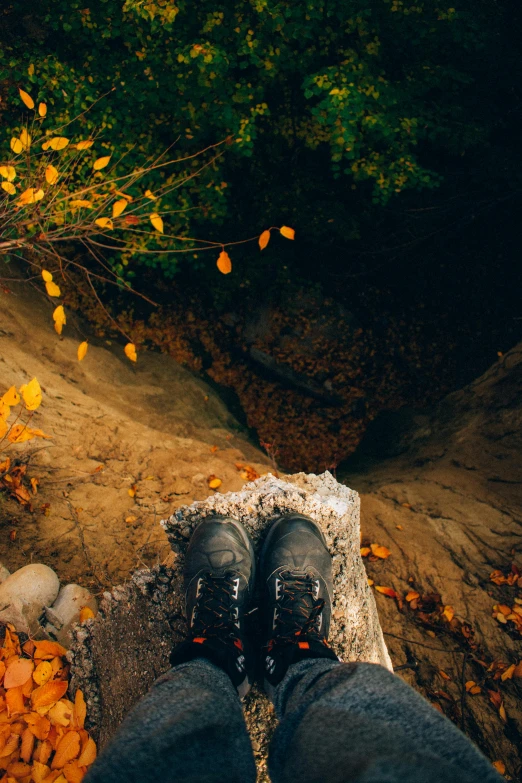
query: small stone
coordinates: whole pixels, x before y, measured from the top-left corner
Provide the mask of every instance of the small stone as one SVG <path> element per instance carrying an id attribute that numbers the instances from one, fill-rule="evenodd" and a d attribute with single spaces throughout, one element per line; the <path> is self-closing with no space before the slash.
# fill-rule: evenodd
<path id="1" fill-rule="evenodd" d="M 57 597 L 60 585 L 56 573 L 50 568 L 43 564 L 30 564 L 19 569 L 9 576 L 5 580 L 0 586 L 0 606 L 4 608 L 0 612 L 0 621 L 13 623 L 19 632 L 35 635 L 40 629 L 39 620 L 43 613 L 46 606 L 51 605 Z"/>
<path id="2" fill-rule="evenodd" d="M 69 584 L 62 588 L 53 606 L 46 609 L 46 617 L 47 621 L 44 625 L 44 630 L 53 638 L 66 647 L 70 646 L 71 639 L 70 634 L 73 625 L 79 622 L 81 609 L 88 606 L 96 615 L 97 611 L 97 601 L 86 588 L 75 584 Z"/>

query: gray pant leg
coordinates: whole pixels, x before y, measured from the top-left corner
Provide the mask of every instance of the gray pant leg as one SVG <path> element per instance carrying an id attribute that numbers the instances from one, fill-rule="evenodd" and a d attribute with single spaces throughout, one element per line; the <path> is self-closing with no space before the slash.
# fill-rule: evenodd
<path id="1" fill-rule="evenodd" d="M 254 758 L 238 695 L 229 678 L 221 669 L 204 659 L 198 659 L 172 669 L 156 681 L 150 690 L 133 709 L 86 776 L 85 783 L 173 783 L 255 783 L 256 773 Z"/>
<path id="2" fill-rule="evenodd" d="M 284 680 L 277 688 L 275 701 L 276 711 L 281 722 L 275 733 L 270 750 L 269 769 L 273 783 L 432 783 L 501 783 L 502 779 L 490 763 L 456 727 L 407 684 L 381 666 L 364 663 L 341 664 L 330 660 L 303 660 L 291 666 Z"/>

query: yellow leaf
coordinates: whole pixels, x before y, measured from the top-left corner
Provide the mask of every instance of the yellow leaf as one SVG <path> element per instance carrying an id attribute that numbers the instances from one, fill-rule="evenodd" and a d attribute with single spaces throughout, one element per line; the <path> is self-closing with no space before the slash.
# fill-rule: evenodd
<path id="1" fill-rule="evenodd" d="M 114 203 L 112 208 L 113 214 L 113 218 L 116 218 L 123 213 L 128 203 L 126 199 L 120 199 Z"/>
<path id="2" fill-rule="evenodd" d="M 10 415 L 10 406 L 6 404 L 3 400 L 4 399 L 0 399 L 0 422 L 3 421 L 7 421 Z"/>
<path id="3" fill-rule="evenodd" d="M 50 143 L 50 139 L 48 139 L 48 140 L 42 143 L 42 150 L 47 151 L 45 150 L 49 149 Z"/>
<path id="4" fill-rule="evenodd" d="M 216 477 L 211 479 L 210 479 L 208 483 L 209 488 L 214 489 L 216 489 L 220 487 L 222 483 L 222 480 Z"/>
<path id="5" fill-rule="evenodd" d="M 53 312 L 54 327 L 57 333 L 61 336 L 63 325 L 67 324 L 66 323 L 66 318 L 63 306 L 59 305 Z"/>
<path id="6" fill-rule="evenodd" d="M 24 128 L 21 132 L 20 137 L 20 141 L 22 145 L 23 149 L 27 150 L 30 148 L 31 142 L 31 137 L 28 133 L 26 129 Z"/>
<path id="7" fill-rule="evenodd" d="M 386 547 L 375 544 L 371 544 L 371 551 L 373 556 L 377 557 L 381 559 L 385 559 L 389 557 L 391 553 Z"/>
<path id="8" fill-rule="evenodd" d="M 34 411 L 40 406 L 42 399 L 41 388 L 37 379 L 33 378 L 29 383 L 22 386 L 19 391 L 22 395 L 27 410 Z"/>
<path id="9" fill-rule="evenodd" d="M 54 137 L 47 143 L 49 148 L 56 151 L 59 151 L 65 148 L 69 143 L 69 139 L 65 137 L 61 137 L 57 136 L 59 137 Z"/>
<path id="10" fill-rule="evenodd" d="M 40 102 L 38 108 L 38 112 L 40 117 L 45 117 L 47 113 L 47 107 L 45 103 L 44 102 Z"/>
<path id="11" fill-rule="evenodd" d="M 115 189 L 114 193 L 122 198 L 126 199 L 127 202 L 130 203 L 133 201 L 133 197 L 121 191 Z"/>
<path id="12" fill-rule="evenodd" d="M 32 676 L 34 681 L 38 686 L 43 685 L 51 679 L 52 673 L 52 669 L 51 665 L 49 661 L 42 661 L 38 665 L 34 671 Z"/>
<path id="13" fill-rule="evenodd" d="M 16 193 L 16 189 L 12 182 L 4 181 L 1 184 L 2 189 L 8 193 L 8 194 L 13 195 Z"/>
<path id="14" fill-rule="evenodd" d="M 1 401 L 6 405 L 12 407 L 16 405 L 20 402 L 20 397 L 16 390 L 15 386 L 13 386 L 2 396 Z"/>
<path id="15" fill-rule="evenodd" d="M 72 200 L 69 204 L 70 207 L 74 209 L 79 208 L 92 208 L 92 202 L 88 200 L 76 199 L 77 200 Z"/>
<path id="16" fill-rule="evenodd" d="M 29 428 L 25 425 L 21 424 L 17 424 L 12 427 L 8 435 L 8 441 L 11 443 L 20 443 L 25 442 L 32 439 L 34 436 Z"/>
<path id="17" fill-rule="evenodd" d="M 88 343 L 87 341 L 83 341 L 78 347 L 77 354 L 78 361 L 82 361 L 85 357 L 87 353 L 88 347 Z"/>
<path id="18" fill-rule="evenodd" d="M 502 682 L 512 678 L 515 670 L 515 664 L 512 664 L 502 673 L 501 678 Z"/>
<path id="19" fill-rule="evenodd" d="M 59 173 L 57 169 L 51 165 L 47 165 L 45 172 L 45 177 L 48 184 L 52 185 L 56 183 L 59 177 Z"/>
<path id="20" fill-rule="evenodd" d="M 99 226 L 100 228 L 113 229 L 113 224 L 111 219 L 109 218 L 103 217 L 95 220 L 95 224 Z"/>
<path id="21" fill-rule="evenodd" d="M 76 149 L 79 150 L 84 150 L 89 148 L 94 144 L 94 140 L 81 140 L 83 141 L 79 141 L 76 145 Z"/>
<path id="22" fill-rule="evenodd" d="M 231 260 L 227 252 L 223 250 L 220 254 L 217 261 L 217 267 L 222 274 L 229 274 L 232 270 L 232 265 Z"/>
<path id="23" fill-rule="evenodd" d="M 147 191 L 146 189 L 144 196 L 151 200 L 157 200 L 157 196 L 154 195 L 150 189 L 148 189 Z"/>
<path id="24" fill-rule="evenodd" d="M 10 145 L 11 149 L 15 154 L 19 154 L 22 152 L 23 148 L 22 142 L 19 138 L 13 137 L 11 140 Z"/>
<path id="25" fill-rule="evenodd" d="M 14 181 L 16 177 L 16 170 L 14 166 L 9 165 L 5 166 L 0 166 L 0 175 L 5 179 L 6 179 L 10 182 Z"/>
<path id="26" fill-rule="evenodd" d="M 42 269 L 42 277 L 45 282 L 50 282 L 53 280 L 53 276 L 49 271 L 44 269 L 43 271 Z"/>
<path id="27" fill-rule="evenodd" d="M 99 158 L 94 162 L 93 167 L 93 169 L 97 171 L 102 169 L 106 167 L 108 164 L 111 158 L 111 156 L 106 156 L 104 157 Z"/>
<path id="28" fill-rule="evenodd" d="M 27 108 L 32 109 L 34 108 L 34 101 L 28 93 L 21 89 L 19 89 L 20 98 L 27 107 Z"/>
<path id="29" fill-rule="evenodd" d="M 133 343 L 129 343 L 124 347 L 124 352 L 128 359 L 134 362 L 138 361 L 137 360 L 137 355 L 135 346 Z"/>
<path id="30" fill-rule="evenodd" d="M 293 240 L 295 237 L 295 230 L 291 228 L 286 226 L 281 226 L 280 231 L 281 235 L 288 239 Z"/>
<path id="31" fill-rule="evenodd" d="M 58 769 L 64 766 L 64 764 L 77 757 L 80 752 L 80 734 L 76 731 L 69 731 L 62 736 L 57 743 L 55 755 L 51 764 L 51 769 Z"/>
<path id="32" fill-rule="evenodd" d="M 454 608 L 448 605 L 444 607 L 443 614 L 450 623 L 454 616 Z"/>
<path id="33" fill-rule="evenodd" d="M 270 238 L 271 235 L 269 230 L 264 230 L 261 234 L 258 241 L 259 241 L 259 246 L 262 251 L 268 245 Z"/>
<path id="34" fill-rule="evenodd" d="M 35 203 L 40 200 L 44 197 L 44 191 L 41 189 L 31 188 L 27 188 L 21 195 L 18 200 L 18 204 L 22 206 L 29 204 Z"/>
<path id="35" fill-rule="evenodd" d="M 28 73 L 31 77 L 34 74 L 35 70 L 34 64 L 32 63 L 31 63 L 28 68 Z"/>
<path id="36" fill-rule="evenodd" d="M 158 232 L 163 233 L 164 229 L 163 221 L 161 217 L 156 213 L 152 213 L 150 216 L 150 220 L 153 226 Z"/>
<path id="37" fill-rule="evenodd" d="M 61 291 L 58 285 L 56 284 L 52 281 L 45 283 L 47 294 L 52 297 L 60 297 L 61 295 Z"/>

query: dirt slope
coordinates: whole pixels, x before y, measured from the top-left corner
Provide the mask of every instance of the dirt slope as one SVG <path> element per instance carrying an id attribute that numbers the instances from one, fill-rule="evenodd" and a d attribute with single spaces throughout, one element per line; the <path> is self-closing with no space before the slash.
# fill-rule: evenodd
<path id="1" fill-rule="evenodd" d="M 395 667 L 413 660 L 417 667 L 400 673 L 466 730 L 492 760 L 502 760 L 513 779 L 519 779 L 522 759 L 522 678 L 501 680 L 502 667 L 522 661 L 522 636 L 511 622 L 502 623 L 492 617 L 494 604 L 515 605 L 515 598 L 522 599 L 522 583 L 494 585 L 489 576 L 497 568 L 508 574 L 514 562 L 522 570 L 522 345 L 505 355 L 485 375 L 460 392 L 450 395 L 420 429 L 407 429 L 393 446 L 403 454 L 368 466 L 364 472 L 344 474 L 343 481 L 361 493 L 363 536 L 388 547 L 392 554 L 386 561 L 367 562 L 368 573 L 377 585 L 390 586 L 404 596 L 410 589 L 422 595 L 440 594 L 441 606 L 435 601 L 413 610 L 383 595 L 376 596 L 385 637 Z M 456 619 L 450 624 L 440 612 L 445 605 L 453 607 Z M 482 691 L 475 695 L 466 693 L 464 683 L 474 680 Z M 461 633 L 462 621 L 473 630 L 469 640 Z M 500 699 L 507 715 L 503 720 Z"/>
<path id="2" fill-rule="evenodd" d="M 51 316 L 54 306 L 28 288 L 13 288 L 11 294 L 0 293 L 0 391 L 36 376 L 43 387 L 43 402 L 33 419 L 34 424 L 54 437 L 49 441 L 34 441 L 9 449 L 10 455 L 31 455 L 28 473 L 41 481 L 32 514 L 2 494 L 0 498 L 0 560 L 11 570 L 33 561 L 42 561 L 55 568 L 62 580 L 79 582 L 96 590 L 121 581 L 138 565 L 159 563 L 170 553 L 166 538 L 157 522 L 179 505 L 208 496 L 208 476 L 214 474 L 224 481 L 219 491 L 237 490 L 245 483 L 234 463 L 249 463 L 261 473 L 268 471 L 267 458 L 248 442 L 247 436 L 213 391 L 168 356 L 142 352 L 135 366 L 124 357 L 121 344 L 92 343 L 83 362 L 76 361 L 77 344 L 85 337 L 71 316 L 61 339 L 53 330 Z M 17 537 L 12 542 L 9 534 L 15 529 Z M 134 484 L 135 497 L 128 495 Z"/>

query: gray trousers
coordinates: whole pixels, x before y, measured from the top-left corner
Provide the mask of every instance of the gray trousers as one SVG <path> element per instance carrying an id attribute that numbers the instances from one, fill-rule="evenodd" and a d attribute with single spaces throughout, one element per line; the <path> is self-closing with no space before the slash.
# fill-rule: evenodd
<path id="1" fill-rule="evenodd" d="M 311 659 L 293 664 L 275 694 L 275 708 L 280 722 L 272 741 L 269 758 L 269 771 L 273 783 L 437 783 L 499 783 L 503 780 L 490 763 L 456 727 L 402 680 L 378 665 L 363 663 L 343 664 L 325 659 Z M 207 660 L 199 659 L 176 667 L 157 680 L 149 692 L 132 710 L 111 742 L 92 766 L 85 783 L 250 783 L 256 780 L 255 762 L 239 699 L 227 675 Z"/>

